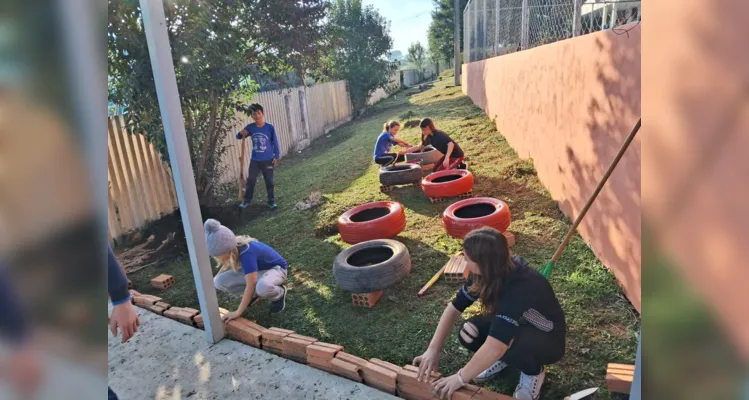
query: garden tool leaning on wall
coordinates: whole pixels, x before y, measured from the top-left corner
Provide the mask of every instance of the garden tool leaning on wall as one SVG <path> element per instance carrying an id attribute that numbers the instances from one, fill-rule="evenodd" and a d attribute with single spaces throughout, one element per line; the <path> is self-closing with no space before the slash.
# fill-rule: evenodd
<path id="1" fill-rule="evenodd" d="M 241 150 L 241 154 L 239 160 L 240 169 L 238 189 L 238 196 L 240 201 L 244 200 L 243 199 L 245 183 L 244 170 L 245 172 L 244 165 L 244 161 L 246 153 L 246 145 L 245 141 L 246 137 L 240 141 Z"/>
<path id="2" fill-rule="evenodd" d="M 603 187 L 627 149 L 629 145 L 633 140 L 640 128 L 641 124 L 641 118 L 637 118 L 639 119 L 621 147 L 618 153 L 610 165 L 594 191 L 568 231 L 559 247 L 557 249 L 552 258 L 539 272 L 548 279 L 553 269 L 554 264 L 558 261 L 563 251 L 571 239 L 577 228 Z"/>

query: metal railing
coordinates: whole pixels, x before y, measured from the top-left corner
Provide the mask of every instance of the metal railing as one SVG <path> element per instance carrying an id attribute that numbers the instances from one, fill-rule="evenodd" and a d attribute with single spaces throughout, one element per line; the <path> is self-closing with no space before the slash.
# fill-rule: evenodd
<path id="1" fill-rule="evenodd" d="M 470 62 L 531 48 L 588 33 L 612 28 L 641 19 L 641 2 L 624 0 L 470 0 L 463 13 L 464 35 L 464 62 Z"/>

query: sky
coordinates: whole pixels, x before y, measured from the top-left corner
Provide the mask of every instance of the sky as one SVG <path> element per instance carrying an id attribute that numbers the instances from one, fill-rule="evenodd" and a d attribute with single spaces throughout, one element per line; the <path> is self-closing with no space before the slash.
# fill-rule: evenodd
<path id="1" fill-rule="evenodd" d="M 393 50 L 399 50 L 406 56 L 409 45 L 418 41 L 426 48 L 428 47 L 427 36 L 428 27 L 431 21 L 431 12 L 434 7 L 432 0 L 363 0 L 363 4 L 368 5 L 373 5 L 378 11 L 383 16 L 390 21 L 390 34 L 393 39 Z"/>

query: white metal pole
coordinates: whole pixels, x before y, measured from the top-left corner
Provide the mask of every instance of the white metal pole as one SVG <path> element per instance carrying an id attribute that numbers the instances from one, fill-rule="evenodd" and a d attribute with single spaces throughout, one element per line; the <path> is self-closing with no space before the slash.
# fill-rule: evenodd
<path id="1" fill-rule="evenodd" d="M 209 343 L 216 343 L 224 337 L 224 331 L 219 312 L 217 299 L 206 242 L 204 238 L 203 226 L 181 108 L 162 0 L 140 0 L 142 19 L 146 36 L 169 155 L 181 215 L 201 312 L 203 316 L 206 335 Z"/>
<path id="2" fill-rule="evenodd" d="M 581 27 L 582 25 L 581 20 L 581 16 L 582 0 L 574 0 L 574 2 L 572 34 L 573 37 L 581 35 Z"/>
<path id="3" fill-rule="evenodd" d="M 637 349 L 635 367 L 633 381 L 630 392 L 629 400 L 640 400 L 642 397 L 641 391 L 642 385 L 642 360 L 641 353 L 642 333 L 641 331 L 638 340 L 638 347 Z"/>
<path id="4" fill-rule="evenodd" d="M 459 41 L 461 38 L 459 37 L 460 29 L 460 23 L 459 18 L 462 14 L 462 10 L 459 10 L 460 0 L 454 0 L 454 86 L 461 86 L 461 72 L 462 66 L 460 60 L 460 45 Z"/>
<path id="5" fill-rule="evenodd" d="M 499 35 L 500 29 L 500 0 L 495 0 L 495 33 L 494 52 L 494 56 L 499 55 L 499 49 L 500 49 L 499 45 L 500 33 Z"/>
<path id="6" fill-rule="evenodd" d="M 482 59 L 488 58 L 488 48 L 487 43 L 488 35 L 487 16 L 488 12 L 487 8 L 487 4 L 489 0 L 483 0 L 483 13 L 482 17 L 483 21 L 483 26 L 482 55 Z"/>

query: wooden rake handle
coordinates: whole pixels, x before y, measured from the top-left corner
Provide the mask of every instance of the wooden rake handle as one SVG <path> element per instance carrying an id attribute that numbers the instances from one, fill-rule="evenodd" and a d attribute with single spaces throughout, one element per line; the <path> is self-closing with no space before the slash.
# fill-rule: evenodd
<path id="1" fill-rule="evenodd" d="M 641 126 L 641 118 L 638 118 L 637 122 L 621 147 L 618 153 L 610 165 L 594 191 L 568 231 L 562 242 L 552 257 L 552 262 L 558 261 L 563 251 L 571 239 L 582 220 L 612 173 L 639 130 Z"/>

